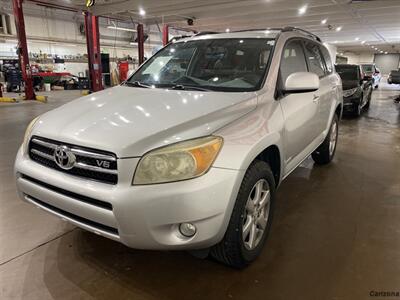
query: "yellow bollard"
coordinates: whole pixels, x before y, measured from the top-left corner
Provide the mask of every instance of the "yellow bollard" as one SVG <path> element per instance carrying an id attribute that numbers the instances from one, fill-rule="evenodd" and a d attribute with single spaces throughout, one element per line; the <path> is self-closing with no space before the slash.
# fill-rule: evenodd
<path id="1" fill-rule="evenodd" d="M 40 102 L 47 103 L 48 98 L 49 97 L 45 96 L 36 95 L 36 100 Z"/>
<path id="2" fill-rule="evenodd" d="M 14 98 L 6 97 L 0 97 L 0 102 L 9 103 L 14 103 L 18 101 Z"/>

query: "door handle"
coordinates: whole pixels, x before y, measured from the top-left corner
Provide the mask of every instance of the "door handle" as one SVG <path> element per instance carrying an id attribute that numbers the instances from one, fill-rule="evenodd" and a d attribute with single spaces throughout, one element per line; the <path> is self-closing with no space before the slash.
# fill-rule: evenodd
<path id="1" fill-rule="evenodd" d="M 318 102 L 319 98 L 319 96 L 314 94 L 313 97 L 313 101 L 314 103 Z"/>

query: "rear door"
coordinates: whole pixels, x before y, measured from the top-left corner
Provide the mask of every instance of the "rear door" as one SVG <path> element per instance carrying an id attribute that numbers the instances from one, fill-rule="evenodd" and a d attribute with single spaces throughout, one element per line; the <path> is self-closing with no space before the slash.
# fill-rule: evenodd
<path id="1" fill-rule="evenodd" d="M 284 130 L 283 134 L 286 152 L 285 159 L 287 167 L 286 172 L 288 172 L 304 159 L 304 154 L 316 138 L 318 134 L 318 103 L 315 92 L 310 92 L 306 93 L 297 93 L 281 95 L 279 99 L 285 120 Z M 281 90 L 288 76 L 297 72 L 308 72 L 302 41 L 299 39 L 292 39 L 287 42 L 283 51 L 280 66 L 280 74 L 278 91 Z"/>
<path id="2" fill-rule="evenodd" d="M 327 66 L 323 57 L 322 50 L 319 44 L 306 40 L 305 43 L 305 50 L 309 71 L 318 75 L 320 79 L 320 88 L 316 93 L 318 97 L 318 113 L 317 120 L 318 134 L 322 137 L 322 133 L 328 128 L 327 123 L 329 119 L 332 103 L 332 95 L 335 91 L 334 89 L 335 85 L 331 83 L 333 82 L 329 75 L 333 73 L 333 68 L 332 64 Z"/>

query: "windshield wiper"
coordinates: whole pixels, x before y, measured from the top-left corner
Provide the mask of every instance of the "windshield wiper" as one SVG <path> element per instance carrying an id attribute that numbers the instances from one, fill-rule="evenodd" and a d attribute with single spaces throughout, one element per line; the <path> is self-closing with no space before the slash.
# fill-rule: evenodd
<path id="1" fill-rule="evenodd" d="M 140 81 L 127 82 L 129 81 L 125 82 L 125 85 L 136 87 L 145 88 L 149 88 L 152 86 L 139 82 Z"/>
<path id="2" fill-rule="evenodd" d="M 190 85 L 174 84 L 176 85 L 173 85 L 169 88 L 176 90 L 189 90 L 206 91 L 210 91 L 212 90 L 196 86 Z"/>

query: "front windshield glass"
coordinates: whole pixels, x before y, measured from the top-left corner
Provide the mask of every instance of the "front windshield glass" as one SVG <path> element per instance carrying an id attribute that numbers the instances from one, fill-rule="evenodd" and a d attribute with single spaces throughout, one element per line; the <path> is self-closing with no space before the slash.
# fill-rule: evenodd
<path id="1" fill-rule="evenodd" d="M 358 68 L 354 66 L 336 66 L 336 71 L 340 76 L 342 80 L 350 81 L 354 81 L 359 80 L 358 77 Z"/>
<path id="2" fill-rule="evenodd" d="M 219 91 L 228 91 L 237 92 L 258 90 L 261 86 L 275 40 L 262 38 L 251 38 L 247 39 L 207 39 L 172 43 L 151 58 L 128 80 L 127 84 L 134 84 L 141 87 L 150 86 L 157 88 L 196 89 Z"/>

